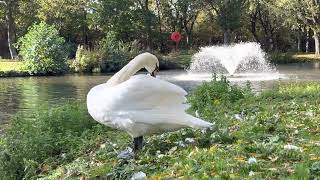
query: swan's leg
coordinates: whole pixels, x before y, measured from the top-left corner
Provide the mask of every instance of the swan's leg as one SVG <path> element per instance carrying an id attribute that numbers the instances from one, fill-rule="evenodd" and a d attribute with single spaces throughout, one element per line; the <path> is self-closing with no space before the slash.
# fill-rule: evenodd
<path id="1" fill-rule="evenodd" d="M 136 152 L 142 149 L 143 145 L 143 136 L 138 137 L 134 138 L 134 147 L 133 148 L 134 152 Z"/>

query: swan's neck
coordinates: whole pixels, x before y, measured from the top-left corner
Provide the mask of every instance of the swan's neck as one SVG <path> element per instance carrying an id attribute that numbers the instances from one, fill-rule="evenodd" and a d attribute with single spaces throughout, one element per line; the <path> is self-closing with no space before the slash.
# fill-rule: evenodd
<path id="1" fill-rule="evenodd" d="M 107 82 L 107 86 L 110 87 L 117 85 L 127 80 L 141 69 L 144 67 L 136 60 L 134 59 L 131 61 L 118 72 L 111 77 Z"/>

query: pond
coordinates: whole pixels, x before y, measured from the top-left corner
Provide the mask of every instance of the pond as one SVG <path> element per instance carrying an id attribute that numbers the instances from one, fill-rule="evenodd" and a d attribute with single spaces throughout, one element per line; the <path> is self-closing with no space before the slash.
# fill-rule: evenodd
<path id="1" fill-rule="evenodd" d="M 8 122 L 11 117 L 18 112 L 31 112 L 43 105 L 51 105 L 62 104 L 67 101 L 78 100 L 85 100 L 87 92 L 94 86 L 106 82 L 111 75 L 101 74 L 98 75 L 68 75 L 62 76 L 40 77 L 7 78 L 0 78 L 0 124 Z M 280 74 L 279 78 L 271 80 L 268 76 L 263 79 L 251 79 L 253 88 L 258 92 L 264 89 L 269 89 L 279 84 L 279 82 L 285 83 L 295 81 L 320 81 L 320 63 L 306 63 L 302 64 L 279 65 L 277 68 Z M 158 78 L 165 79 L 182 87 L 188 91 L 202 83 L 201 81 L 211 79 L 209 77 L 201 79 L 187 78 L 178 78 L 181 77 L 189 77 L 185 71 L 181 70 L 160 71 Z M 229 78 L 231 82 L 243 85 L 248 79 L 241 77 L 236 77 L 230 76 Z M 254 77 L 255 75 L 250 76 Z"/>

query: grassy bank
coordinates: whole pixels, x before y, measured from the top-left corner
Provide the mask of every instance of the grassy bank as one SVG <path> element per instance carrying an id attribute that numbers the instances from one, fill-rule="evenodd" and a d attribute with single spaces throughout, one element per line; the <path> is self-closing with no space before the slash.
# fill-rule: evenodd
<path id="1" fill-rule="evenodd" d="M 272 63 L 279 64 L 297 63 L 312 62 L 320 62 L 320 55 L 316 55 L 313 53 L 272 53 L 269 57 L 269 58 Z"/>
<path id="2" fill-rule="evenodd" d="M 167 55 L 163 55 L 159 54 L 157 55 L 160 61 L 160 70 L 180 69 L 184 69 L 187 68 L 191 60 L 192 55 L 186 52 L 182 52 L 184 53 L 172 53 Z M 23 63 L 20 61 L 15 61 L 4 59 L 5 60 L 0 60 L 0 77 L 7 77 L 26 76 L 30 76 L 30 74 L 25 70 L 24 69 L 22 65 Z M 106 66 L 110 66 L 110 68 L 105 68 L 108 69 L 112 69 L 113 71 L 110 72 L 114 72 L 114 68 L 115 69 L 118 70 L 122 68 L 127 62 L 123 63 L 119 63 L 111 62 L 107 61 L 110 62 L 104 65 Z M 73 73 L 72 60 L 68 60 L 69 70 L 70 73 Z"/>
<path id="3" fill-rule="evenodd" d="M 23 70 L 22 63 L 21 61 L 14 61 L 7 59 L 3 59 L 1 60 L 0 61 L 0 77 L 9 77 L 22 76 L 26 76 L 28 75 L 27 71 Z"/>
<path id="4" fill-rule="evenodd" d="M 163 178 L 172 179 L 178 178 L 189 179 L 199 179 L 213 177 L 220 179 L 264 178 L 277 179 L 289 178 L 304 179 L 320 177 L 320 84 L 314 83 L 291 84 L 255 95 L 251 91 L 249 86 L 243 89 L 230 85 L 226 80 L 206 83 L 194 90 L 188 98 L 191 105 L 190 113 L 197 111 L 201 117 L 216 124 L 213 130 L 204 131 L 188 129 L 147 137 L 145 148 L 133 159 L 126 161 L 117 159 L 117 154 L 130 144 L 131 140 L 126 133 L 107 128 L 94 122 L 87 113 L 84 102 L 70 103 L 63 106 L 49 109 L 43 108 L 33 114 L 34 120 L 26 120 L 22 113 L 13 121 L 5 136 L 0 142 L 1 153 L 0 160 L 0 173 L 8 179 L 24 177 L 28 179 L 38 177 L 46 179 L 99 178 L 124 179 L 130 178 L 134 172 L 143 171 L 151 179 Z"/>
<path id="5" fill-rule="evenodd" d="M 177 52 L 171 53 L 167 55 L 158 55 L 160 63 L 160 68 L 164 70 L 173 69 L 187 69 L 191 61 L 191 58 L 194 52 L 182 51 L 184 52 Z"/>

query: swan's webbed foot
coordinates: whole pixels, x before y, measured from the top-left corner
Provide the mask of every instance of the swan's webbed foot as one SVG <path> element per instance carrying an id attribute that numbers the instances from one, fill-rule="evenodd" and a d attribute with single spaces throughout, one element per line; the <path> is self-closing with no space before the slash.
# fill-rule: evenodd
<path id="1" fill-rule="evenodd" d="M 131 159 L 137 152 L 143 148 L 143 136 L 139 136 L 141 137 L 134 138 L 133 141 L 133 149 L 130 147 L 128 147 L 124 150 L 119 153 L 117 157 L 120 159 Z"/>
<path id="2" fill-rule="evenodd" d="M 133 145 L 133 149 L 135 153 L 142 149 L 143 147 L 143 136 L 138 137 L 134 138 Z"/>

